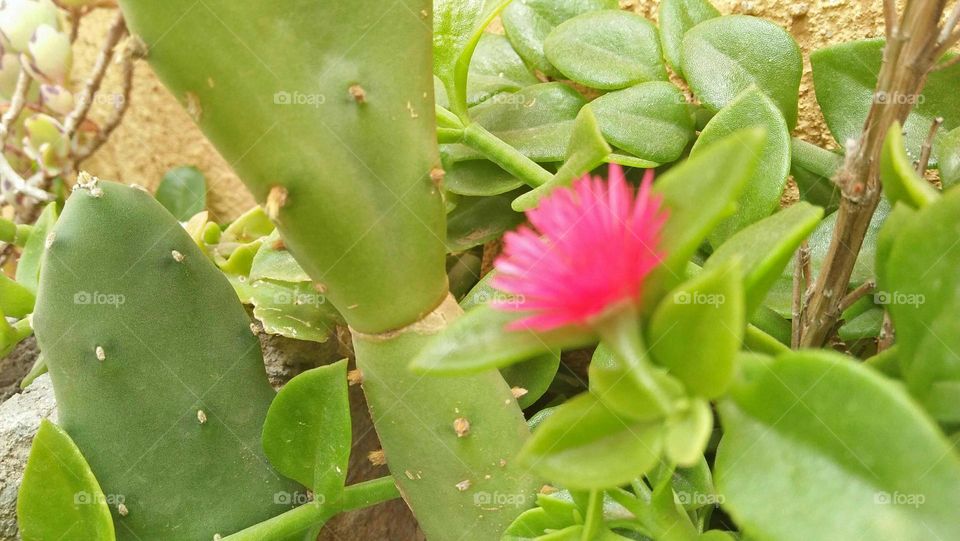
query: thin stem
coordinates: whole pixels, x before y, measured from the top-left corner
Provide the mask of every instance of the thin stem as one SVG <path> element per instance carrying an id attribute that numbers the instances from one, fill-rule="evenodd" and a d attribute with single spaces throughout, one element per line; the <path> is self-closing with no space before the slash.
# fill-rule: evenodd
<path id="1" fill-rule="evenodd" d="M 463 143 L 480 152 L 489 159 L 530 186 L 537 187 L 546 183 L 553 177 L 551 173 L 524 155 L 515 148 L 497 137 L 475 122 L 465 127 L 463 133 Z"/>
<path id="2" fill-rule="evenodd" d="M 891 40 L 895 32 L 895 28 L 898 20 L 898 17 L 895 0 L 883 0 L 884 10 L 886 35 L 888 40 Z"/>
<path id="3" fill-rule="evenodd" d="M 920 157 L 916 165 L 916 170 L 919 176 L 923 176 L 928 168 L 930 156 L 932 151 L 933 143 L 939 129 L 944 121 L 944 117 L 936 117 L 932 123 L 927 137 L 922 145 Z"/>
<path id="4" fill-rule="evenodd" d="M 960 63 L 960 54 L 959 54 L 946 61 L 940 63 L 933 67 L 931 71 L 939 71 L 950 68 Z M 957 35 L 960 36 L 960 34 Z"/>
<path id="5" fill-rule="evenodd" d="M 25 70 L 21 69 L 19 73 L 14 92 L 12 96 L 7 110 L 0 118 L 0 146 L 4 146 L 11 126 L 23 110 L 26 102 L 26 97 L 32 82 L 32 80 Z"/>
<path id="6" fill-rule="evenodd" d="M 585 519 L 581 535 L 581 541 L 589 541 L 598 538 L 604 523 L 603 505 L 604 491 L 600 490 L 591 490 L 589 495 Z"/>
<path id="7" fill-rule="evenodd" d="M 873 292 L 876 287 L 876 281 L 871 279 L 865 282 L 852 291 L 842 299 L 839 307 L 841 312 L 845 311 L 855 304 L 858 301 L 867 295 Z"/>
<path id="8" fill-rule="evenodd" d="M 951 34 L 960 22 L 960 2 L 955 4 L 942 29 L 937 42 L 941 47 L 950 41 Z"/>
<path id="9" fill-rule="evenodd" d="M 809 248 L 808 244 L 805 240 L 796 253 L 793 281 L 792 321 L 791 348 L 796 349 L 800 346 L 802 310 L 803 308 L 804 297 L 809 286 Z"/>
<path id="10" fill-rule="evenodd" d="M 84 147 L 76 152 L 72 158 L 74 171 L 78 168 L 79 163 L 86 159 L 103 145 L 122 120 L 129 106 L 136 61 L 145 56 L 147 51 L 141 40 L 129 36 L 120 55 L 119 61 L 121 65 L 121 91 L 119 95 L 115 95 L 114 108 L 111 114 L 89 143 Z"/>
<path id="11" fill-rule="evenodd" d="M 286 539 L 311 527 L 323 524 L 339 512 L 353 510 L 371 506 L 399 497 L 399 492 L 392 478 L 388 476 L 356 484 L 345 488 L 341 509 L 331 509 L 318 502 L 311 502 L 233 534 L 223 538 L 223 541 L 270 541 Z"/>
<path id="12" fill-rule="evenodd" d="M 888 349 L 893 345 L 895 337 L 895 331 L 889 310 L 884 310 L 883 320 L 880 334 L 877 346 L 877 354 Z"/>
<path id="13" fill-rule="evenodd" d="M 92 105 L 94 96 L 99 89 L 114 53 L 115 47 L 126 33 L 127 29 L 122 13 L 118 12 L 99 51 L 97 59 L 91 72 L 77 98 L 75 107 L 66 117 L 63 124 L 64 137 L 67 141 L 71 141 L 82 123 L 86 118 Z"/>
<path id="14" fill-rule="evenodd" d="M 800 346 L 819 347 L 826 343 L 836 328 L 841 313 L 839 306 L 849 286 L 853 268 L 881 196 L 879 173 L 879 158 L 886 132 L 895 121 L 904 122 L 916 102 L 915 98 L 922 90 L 929 72 L 938 60 L 936 39 L 945 4 L 944 0 L 908 0 L 901 20 L 887 31 L 891 38 L 884 49 L 884 57 L 875 96 L 889 99 L 876 99 L 869 112 L 860 138 L 849 145 L 846 161 L 836 177 L 842 196 L 831 243 L 823 264 L 803 313 Z"/>

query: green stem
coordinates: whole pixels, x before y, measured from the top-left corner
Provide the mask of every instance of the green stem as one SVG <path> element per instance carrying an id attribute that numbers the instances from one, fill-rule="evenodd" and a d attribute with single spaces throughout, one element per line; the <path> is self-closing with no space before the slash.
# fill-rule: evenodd
<path id="1" fill-rule="evenodd" d="M 603 505 L 604 495 L 604 491 L 600 490 L 591 490 L 589 497 L 584 525 L 581 536 L 581 541 L 589 541 L 593 539 L 598 538 L 604 522 Z"/>
<path id="2" fill-rule="evenodd" d="M 533 188 L 546 184 L 553 177 L 551 173 L 510 145 L 497 137 L 475 122 L 463 128 L 463 143 L 480 152 L 489 159 Z"/>
<path id="3" fill-rule="evenodd" d="M 331 509 L 318 502 L 309 503 L 223 538 L 223 541 L 261 541 L 282 540 L 314 526 L 323 524 L 338 512 L 359 509 L 387 501 L 399 497 L 399 492 L 392 477 L 388 476 L 356 484 L 345 488 L 341 509 Z"/>
<path id="4" fill-rule="evenodd" d="M 610 350 L 617 359 L 626 364 L 632 377 L 641 388 L 645 389 L 661 411 L 667 414 L 673 410 L 673 404 L 667 393 L 654 377 L 654 371 L 658 369 L 649 362 L 642 339 L 636 313 L 631 310 L 621 310 L 598 325 L 597 329 L 602 341 Z"/>

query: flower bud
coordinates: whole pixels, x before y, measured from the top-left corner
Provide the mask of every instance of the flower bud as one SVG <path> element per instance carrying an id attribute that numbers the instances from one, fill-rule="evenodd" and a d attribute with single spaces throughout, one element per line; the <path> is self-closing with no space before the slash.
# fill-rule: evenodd
<path id="1" fill-rule="evenodd" d="M 45 24 L 39 26 L 30 40 L 28 45 L 29 55 L 24 64 L 32 76 L 37 79 L 49 83 L 62 84 L 69 74 L 72 63 L 72 49 L 68 34 L 57 31 L 54 27 Z"/>
<path id="2" fill-rule="evenodd" d="M 73 108 L 75 103 L 73 94 L 65 88 L 57 85 L 43 84 L 40 88 L 40 93 L 44 107 L 49 110 L 60 115 L 67 115 Z"/>
<path id="3" fill-rule="evenodd" d="M 17 55 L 12 53 L 7 53 L 0 56 L 0 101 L 10 100 L 15 91 L 18 77 L 21 69 L 19 59 Z"/>
<path id="4" fill-rule="evenodd" d="M 64 136 L 62 125 L 54 118 L 45 114 L 35 114 L 25 120 L 24 125 L 27 134 L 23 141 L 23 149 L 27 156 L 38 163 L 43 169 L 54 174 L 58 173 L 61 169 L 64 161 L 68 154 L 69 148 L 68 143 Z"/>
<path id="5" fill-rule="evenodd" d="M 55 5 L 49 0 L 3 0 L 0 6 L 0 33 L 4 47 L 8 47 L 12 50 L 6 52 L 27 52 L 29 40 L 40 25 L 47 25 L 55 29 L 59 28 L 58 11 Z"/>

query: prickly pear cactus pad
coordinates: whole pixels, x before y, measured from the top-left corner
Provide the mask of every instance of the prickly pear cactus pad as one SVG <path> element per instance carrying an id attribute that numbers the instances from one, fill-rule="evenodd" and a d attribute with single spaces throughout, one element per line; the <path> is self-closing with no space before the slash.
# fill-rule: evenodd
<path id="1" fill-rule="evenodd" d="M 122 0 L 130 29 L 149 46 L 149 62 L 276 221 L 291 252 L 353 327 L 364 332 L 383 332 L 412 323 L 439 305 L 447 292 L 443 261 L 445 232 L 443 204 L 436 181 L 439 160 L 435 137 L 429 0 L 406 1 L 387 6 L 376 0 L 341 2 L 244 2 L 209 0 L 199 6 L 192 0 Z"/>
<path id="2" fill-rule="evenodd" d="M 60 422 L 87 459 L 111 505 L 118 539 L 213 539 L 216 533 L 224 536 L 288 510 L 302 488 L 277 474 L 268 464 L 261 449 L 260 432 L 274 392 L 268 384 L 257 340 L 251 332 L 248 319 L 230 286 L 174 218 L 148 194 L 136 188 L 90 179 L 70 196 L 59 222 L 47 238 L 34 325 L 55 386 Z"/>

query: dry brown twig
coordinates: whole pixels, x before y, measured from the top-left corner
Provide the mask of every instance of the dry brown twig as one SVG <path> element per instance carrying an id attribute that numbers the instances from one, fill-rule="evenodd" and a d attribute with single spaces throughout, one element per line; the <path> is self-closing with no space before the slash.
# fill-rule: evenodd
<path id="1" fill-rule="evenodd" d="M 939 24 L 946 7 L 946 0 L 907 0 L 902 16 L 898 17 L 894 0 L 884 0 L 887 42 L 874 100 L 860 138 L 849 143 L 846 160 L 835 178 L 842 196 L 838 217 L 828 253 L 802 313 L 799 345 L 805 347 L 819 347 L 827 342 L 837 325 L 856 259 L 881 196 L 879 173 L 879 158 L 888 128 L 896 121 L 903 124 L 922 90 L 928 75 L 960 35 L 953 32 L 960 14 L 960 8 L 955 7 L 942 29 Z"/>

